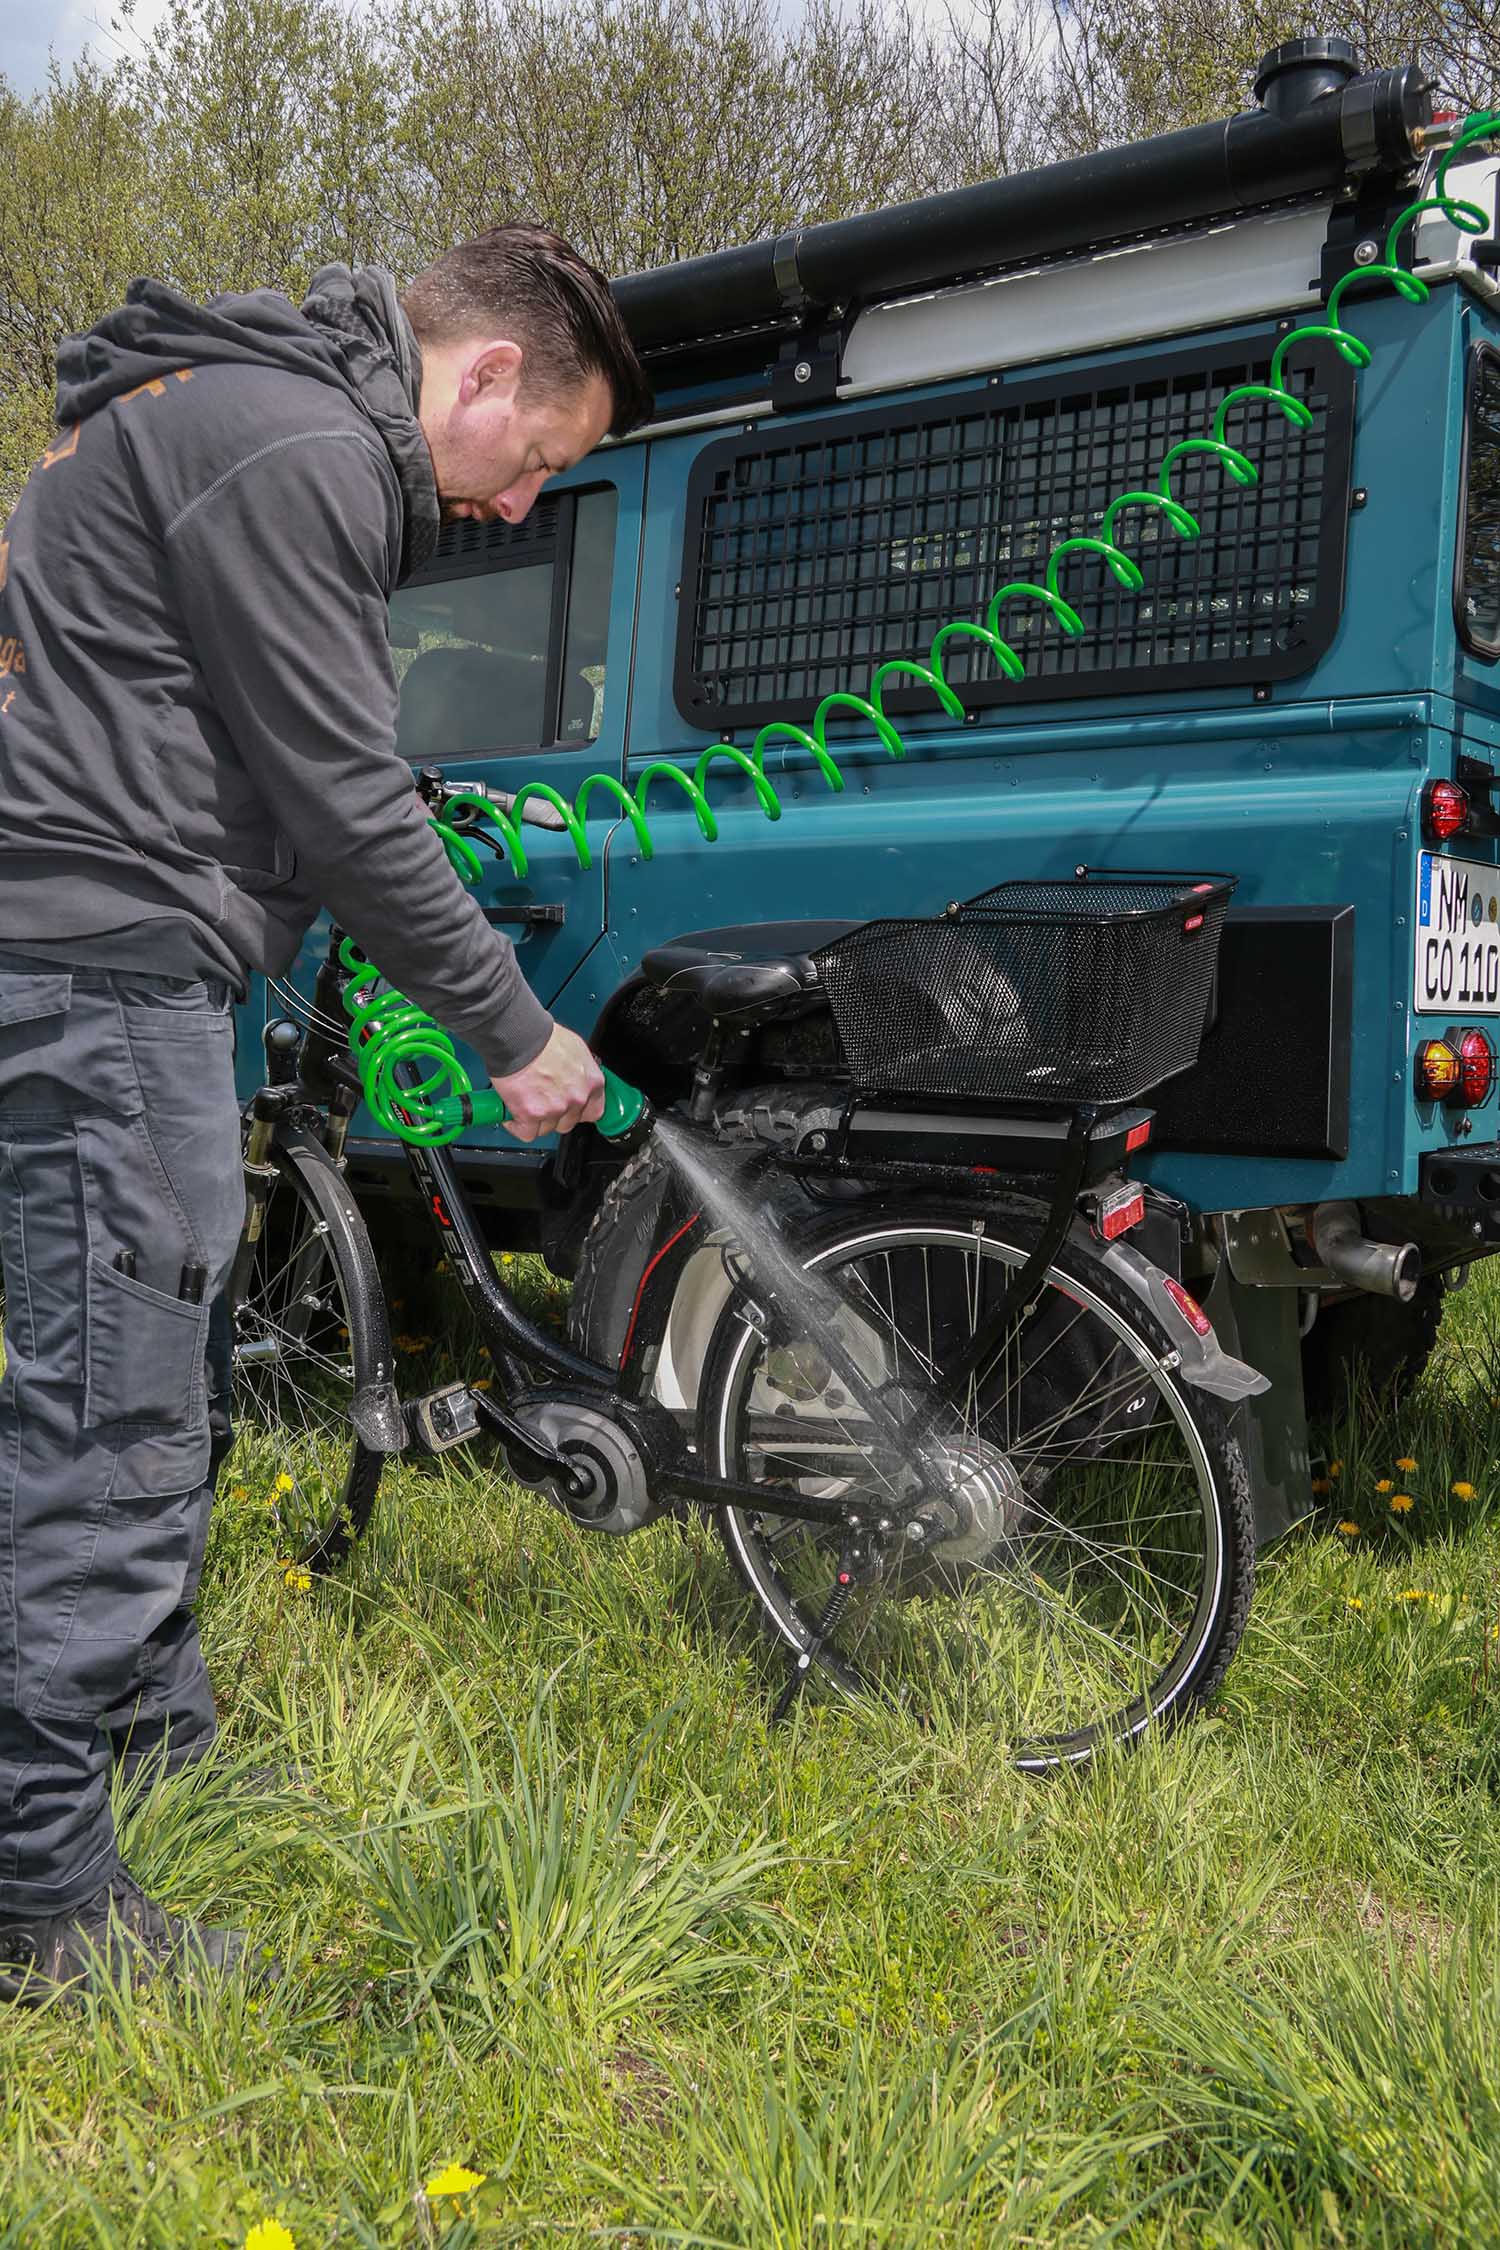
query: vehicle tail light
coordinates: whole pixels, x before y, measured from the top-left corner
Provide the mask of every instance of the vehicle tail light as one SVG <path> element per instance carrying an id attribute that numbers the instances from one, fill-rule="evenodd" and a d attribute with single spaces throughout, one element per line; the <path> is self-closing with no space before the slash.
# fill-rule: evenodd
<path id="1" fill-rule="evenodd" d="M 1130 1128 L 1126 1137 L 1126 1153 L 1132 1153 L 1148 1143 L 1152 1133 L 1152 1120 L 1146 1119 Z"/>
<path id="2" fill-rule="evenodd" d="M 1447 1039 L 1428 1039 L 1418 1046 L 1415 1061 L 1417 1099 L 1427 1101 L 1445 1101 L 1461 1091 L 1461 1064 L 1457 1049 Z"/>
<path id="3" fill-rule="evenodd" d="M 1211 1333 L 1212 1324 L 1197 1301 L 1179 1281 L 1171 1277 L 1164 1277 L 1164 1287 L 1174 1303 L 1198 1336 L 1205 1336 Z"/>
<path id="4" fill-rule="evenodd" d="M 1424 831 L 1429 841 L 1440 843 L 1465 832 L 1469 826 L 1470 802 L 1467 791 L 1457 783 L 1438 779 L 1428 784 L 1423 793 L 1422 814 Z"/>
<path id="5" fill-rule="evenodd" d="M 1144 1190 L 1137 1186 L 1125 1186 L 1102 1198 L 1094 1215 L 1093 1232 L 1104 1241 L 1114 1241 L 1139 1223 L 1145 1215 Z"/>
<path id="6" fill-rule="evenodd" d="M 1495 1048 L 1486 1033 L 1478 1029 L 1469 1029 L 1462 1034 L 1458 1048 L 1461 1097 L 1465 1106 L 1480 1106 L 1487 1100 L 1495 1078 Z"/>

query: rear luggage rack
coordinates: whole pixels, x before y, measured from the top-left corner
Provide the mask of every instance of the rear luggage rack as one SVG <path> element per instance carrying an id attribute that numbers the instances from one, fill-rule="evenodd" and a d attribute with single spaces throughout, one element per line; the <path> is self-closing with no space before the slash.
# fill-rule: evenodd
<path id="1" fill-rule="evenodd" d="M 1220 929 L 1235 877 L 1080 869 L 1072 880 L 1006 882 L 931 919 L 879 919 L 850 932 L 814 954 L 855 1092 L 1044 1107 L 1128 1103 L 1195 1063 L 1209 1013 Z"/>

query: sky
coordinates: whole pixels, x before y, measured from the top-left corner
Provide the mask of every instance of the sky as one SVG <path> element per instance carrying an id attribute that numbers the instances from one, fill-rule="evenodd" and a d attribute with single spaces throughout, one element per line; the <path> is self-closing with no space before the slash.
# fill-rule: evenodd
<path id="1" fill-rule="evenodd" d="M 66 66 L 88 45 L 102 61 L 137 48 L 166 11 L 168 0 L 131 0 L 128 9 L 122 0 L 0 0 L 0 70 L 18 92 L 29 95 L 45 84 L 49 46 Z M 909 12 L 941 22 L 946 14 L 948 0 L 908 0 Z"/>
<path id="2" fill-rule="evenodd" d="M 0 70 L 18 91 L 27 95 L 45 84 L 49 46 L 66 66 L 87 46 L 92 46 L 101 61 L 137 47 L 165 11 L 166 0 L 135 0 L 128 17 L 119 0 L 0 0 Z"/>

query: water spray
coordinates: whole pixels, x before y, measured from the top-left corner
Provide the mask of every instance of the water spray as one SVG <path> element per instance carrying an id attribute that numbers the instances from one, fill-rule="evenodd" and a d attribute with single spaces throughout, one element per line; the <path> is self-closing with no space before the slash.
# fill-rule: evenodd
<path id="1" fill-rule="evenodd" d="M 519 829 L 533 800 L 551 807 L 554 825 L 569 835 L 581 871 L 593 865 L 586 827 L 590 804 L 602 793 L 615 815 L 629 821 L 643 861 L 655 855 L 645 806 L 653 786 L 669 784 L 686 796 L 704 841 L 714 843 L 720 831 L 705 786 L 715 767 L 725 763 L 748 781 L 763 815 L 774 823 L 784 808 L 763 768 L 768 745 L 785 742 L 807 750 L 832 793 L 842 793 L 845 780 L 827 742 L 832 717 L 864 719 L 892 759 L 904 759 L 907 745 L 882 704 L 889 681 L 927 686 L 950 719 L 963 720 L 965 706 L 944 672 L 944 653 L 956 642 L 976 643 L 1011 683 L 1025 679 L 1024 662 L 1000 631 L 1005 609 L 1016 601 L 1040 606 L 1065 635 L 1082 635 L 1084 621 L 1060 589 L 1061 566 L 1071 557 L 1099 562 L 1132 594 L 1145 584 L 1139 566 L 1116 540 L 1116 526 L 1127 510 L 1147 510 L 1164 517 L 1179 538 L 1197 539 L 1201 526 L 1172 488 L 1183 464 L 1205 457 L 1241 488 L 1259 483 L 1259 469 L 1227 436 L 1232 414 L 1257 401 L 1276 408 L 1298 431 L 1310 428 L 1314 413 L 1285 386 L 1286 359 L 1300 345 L 1328 343 L 1356 370 L 1371 364 L 1371 347 L 1342 323 L 1342 297 L 1353 284 L 1385 283 L 1412 304 L 1429 300 L 1429 286 L 1397 260 L 1403 231 L 1427 212 L 1440 213 L 1463 235 L 1486 234 L 1491 218 L 1478 204 L 1447 193 L 1448 170 L 1465 151 L 1500 134 L 1500 112 L 1482 112 L 1466 118 L 1437 164 L 1432 191 L 1405 207 L 1388 229 L 1383 260 L 1352 268 L 1329 291 L 1325 319 L 1293 328 L 1272 353 L 1268 382 L 1238 385 L 1219 403 L 1210 434 L 1179 441 L 1162 458 L 1154 489 L 1128 490 L 1105 508 L 1098 535 L 1070 535 L 1051 550 L 1041 582 L 1013 580 L 993 595 L 982 622 L 958 618 L 939 628 L 922 663 L 909 655 L 887 659 L 873 673 L 864 696 L 842 689 L 822 698 L 808 728 L 780 719 L 761 726 L 748 753 L 727 742 L 709 745 L 690 771 L 670 760 L 655 760 L 640 774 L 635 794 L 608 772 L 587 775 L 571 802 L 544 782 L 527 782 L 504 807 L 480 791 L 459 789 L 444 798 L 432 823 L 461 879 L 474 884 L 484 872 L 477 850 L 454 822 L 489 823 L 484 839 L 525 879 L 529 860 Z M 422 1010 L 390 987 L 378 992 L 379 973 L 346 938 L 339 958 L 352 973 L 343 998 L 367 1104 L 381 1125 L 401 1139 L 433 1146 L 454 1140 L 471 1124 L 505 1124 L 504 1104 L 492 1090 L 475 1091 L 448 1035 Z M 643 1096 L 606 1069 L 606 1111 L 597 1129 L 616 1141 L 649 1133 L 652 1113 Z M 398 1088 L 393 1073 L 398 1060 L 426 1071 L 419 1083 Z"/>

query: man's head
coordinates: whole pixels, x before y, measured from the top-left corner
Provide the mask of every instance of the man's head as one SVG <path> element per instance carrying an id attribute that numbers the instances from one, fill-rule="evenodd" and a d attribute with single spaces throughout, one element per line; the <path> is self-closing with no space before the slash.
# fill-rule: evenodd
<path id="1" fill-rule="evenodd" d="M 444 516 L 520 522 L 548 476 L 575 464 L 608 432 L 623 436 L 650 412 L 652 394 L 604 277 L 558 237 L 539 228 L 512 223 L 458 245 L 415 277 L 401 301 L 422 350 L 423 370 L 419 417 L 432 455 Z"/>

